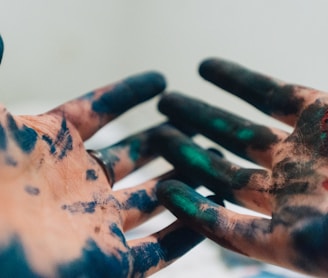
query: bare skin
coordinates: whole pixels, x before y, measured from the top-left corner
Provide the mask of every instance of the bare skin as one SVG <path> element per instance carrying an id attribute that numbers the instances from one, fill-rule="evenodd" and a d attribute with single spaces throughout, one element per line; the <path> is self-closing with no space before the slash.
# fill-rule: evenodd
<path id="1" fill-rule="evenodd" d="M 100 151 L 107 162 L 106 171 L 95 157 L 85 150 L 83 142 L 90 137 L 104 125 L 130 108 L 161 93 L 165 87 L 165 81 L 159 73 L 149 72 L 127 78 L 121 81 L 91 92 L 77 99 L 68 102 L 44 114 L 35 116 L 13 116 L 4 106 L 0 106 L 0 174 L 1 178 L 0 195 L 0 262 L 1 276 L 8 277 L 145 277 L 163 268 L 201 241 L 203 237 L 183 226 L 179 221 L 166 228 L 147 237 L 126 242 L 124 232 L 137 226 L 162 210 L 155 193 L 158 181 L 173 176 L 173 172 L 127 189 L 116 190 L 112 188 L 115 182 L 154 158 L 154 154 L 149 150 L 149 135 L 160 126 L 132 136 Z M 1 58 L 3 45 L 1 40 L 0 54 Z"/>
<path id="2" fill-rule="evenodd" d="M 172 128 L 160 131 L 154 138 L 158 151 L 180 171 L 186 173 L 189 179 L 205 185 L 219 196 L 242 206 L 267 215 L 269 218 L 244 215 L 233 212 L 206 199 L 181 182 L 174 180 L 164 182 L 159 188 L 158 194 L 160 201 L 182 221 L 197 231 L 205 235 L 224 247 L 253 258 L 315 276 L 328 277 L 328 261 L 326 257 L 328 246 L 328 157 L 328 97 L 326 93 L 309 88 L 284 83 L 249 70 L 238 65 L 221 59 L 209 59 L 200 65 L 200 74 L 207 80 L 245 100 L 267 114 L 293 127 L 293 131 L 289 134 L 279 129 L 257 124 L 224 110 L 177 93 L 163 95 L 158 108 L 170 118 L 185 123 L 230 151 L 259 165 L 261 169 L 244 169 L 201 148 L 180 132 Z"/>

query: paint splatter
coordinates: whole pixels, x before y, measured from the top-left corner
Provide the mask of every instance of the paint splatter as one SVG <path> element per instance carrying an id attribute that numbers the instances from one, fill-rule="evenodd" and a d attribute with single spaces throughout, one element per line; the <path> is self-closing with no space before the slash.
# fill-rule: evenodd
<path id="1" fill-rule="evenodd" d="M 24 189 L 29 195 L 31 195 L 36 196 L 40 194 L 40 189 L 36 187 L 30 185 L 26 185 Z"/>
<path id="2" fill-rule="evenodd" d="M 33 151 L 36 144 L 38 135 L 37 134 L 35 130 L 24 125 L 20 128 L 18 127 L 16 122 L 13 117 L 9 114 L 7 117 L 8 123 L 8 128 L 10 131 L 13 138 L 22 151 L 28 154 L 32 152 Z"/>
<path id="3" fill-rule="evenodd" d="M 86 180 L 93 181 L 98 179 L 98 177 L 96 171 L 93 169 L 88 169 L 86 172 Z"/>
<path id="4" fill-rule="evenodd" d="M 47 135 L 44 135 L 41 137 L 43 141 L 44 141 L 48 144 L 50 148 L 50 152 L 51 154 L 55 154 L 56 152 L 56 148 L 54 144 L 52 139 Z"/>
<path id="5" fill-rule="evenodd" d="M 61 127 L 56 136 L 55 140 L 54 140 L 49 136 L 45 134 L 41 137 L 43 141 L 45 141 L 49 147 L 49 150 L 50 154 L 61 160 L 65 157 L 66 157 L 68 152 L 72 150 L 73 150 L 73 139 L 67 126 L 67 123 L 65 118 L 64 117 L 61 123 Z"/>
<path id="6" fill-rule="evenodd" d="M 63 210 L 67 210 L 71 213 L 90 213 L 90 214 L 94 213 L 96 208 L 98 204 L 96 201 L 92 201 L 88 202 L 76 202 L 70 205 L 63 205 L 62 208 Z"/>
<path id="7" fill-rule="evenodd" d="M 128 199 L 122 206 L 123 209 L 131 209 L 131 208 L 140 210 L 142 212 L 147 213 L 151 213 L 158 205 L 158 201 L 156 197 L 154 196 L 149 196 L 146 190 L 139 190 L 139 191 L 132 193 Z"/>

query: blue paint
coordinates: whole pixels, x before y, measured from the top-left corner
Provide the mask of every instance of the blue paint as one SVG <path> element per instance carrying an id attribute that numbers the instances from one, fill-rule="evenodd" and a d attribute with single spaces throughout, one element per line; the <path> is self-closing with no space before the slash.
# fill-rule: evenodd
<path id="1" fill-rule="evenodd" d="M 8 128 L 12 134 L 13 138 L 22 151 L 28 154 L 32 152 L 33 151 L 36 144 L 38 135 L 37 134 L 35 130 L 24 125 L 20 128 L 19 129 L 14 118 L 10 115 L 7 116 L 8 124 Z"/>
<path id="2" fill-rule="evenodd" d="M 64 158 L 67 154 L 69 151 L 73 150 L 73 140 L 69 130 L 67 126 L 67 123 L 65 118 L 64 117 L 61 124 L 61 128 L 57 135 L 57 137 L 55 143 L 55 144 L 60 146 L 61 148 L 61 150 L 58 156 L 58 157 L 60 160 Z"/>
<path id="3" fill-rule="evenodd" d="M 6 150 L 7 148 L 7 139 L 6 135 L 5 130 L 1 124 L 0 125 L 0 150 Z"/>
<path id="4" fill-rule="evenodd" d="M 93 169 L 88 169 L 86 172 L 86 179 L 92 181 L 97 180 L 98 178 L 96 171 Z"/>
<path id="5" fill-rule="evenodd" d="M 21 241 L 17 236 L 14 236 L 8 245 L 0 247 L 0 261 L 1 277 L 25 277 L 29 278 L 36 277 L 40 277 L 34 273 L 28 264 Z"/>
<path id="6" fill-rule="evenodd" d="M 102 277 L 123 278 L 128 277 L 130 266 L 130 262 L 128 253 L 123 251 L 117 250 L 117 256 L 113 255 L 108 255 L 103 252 L 92 239 L 89 239 L 86 244 L 86 245 L 82 250 L 82 255 L 77 259 L 71 262 L 63 264 L 58 267 L 58 277 Z"/>
<path id="7" fill-rule="evenodd" d="M 40 194 L 40 189 L 36 187 L 34 187 L 30 185 L 26 185 L 24 189 L 27 193 L 31 195 L 36 196 Z"/>
<path id="8" fill-rule="evenodd" d="M 72 150 L 73 150 L 73 140 L 68 127 L 67 128 L 67 123 L 65 118 L 63 118 L 60 129 L 57 134 L 55 140 L 52 139 L 52 138 L 45 134 L 41 137 L 43 141 L 47 143 L 50 149 L 49 150 L 50 154 L 61 160 L 65 157 L 66 157 L 68 152 Z"/>
<path id="9" fill-rule="evenodd" d="M 178 228 L 167 234 L 156 243 L 145 243 L 135 247 L 131 249 L 132 254 L 134 257 L 134 270 L 133 274 L 137 276 L 144 273 L 151 268 L 157 266 L 162 259 L 166 262 L 169 262 L 178 258 L 182 256 L 200 242 L 205 239 L 205 237 L 186 227 L 182 226 L 183 227 Z"/>
<path id="10" fill-rule="evenodd" d="M 132 107 L 153 97 L 163 91 L 166 85 L 165 80 L 161 74 L 154 72 L 147 73 L 138 75 L 128 78 L 117 84 L 108 92 L 104 94 L 98 99 L 92 102 L 92 108 L 94 112 L 101 114 L 120 114 Z"/>
<path id="11" fill-rule="evenodd" d="M 49 146 L 50 148 L 50 152 L 51 154 L 55 154 L 56 152 L 56 148 L 54 144 L 52 139 L 47 135 L 42 135 L 42 140 L 46 142 Z"/>
<path id="12" fill-rule="evenodd" d="M 156 197 L 154 196 L 150 196 L 148 195 L 146 190 L 140 190 L 136 192 L 131 194 L 131 195 L 128 199 L 123 205 L 122 209 L 137 209 L 145 213 L 151 213 L 158 205 L 158 201 Z"/>
<path id="13" fill-rule="evenodd" d="M 118 226 L 116 223 L 114 223 L 109 226 L 109 228 L 110 232 L 116 236 L 119 240 L 119 241 L 123 243 L 125 247 L 128 247 L 125 237 L 122 231 Z"/>
<path id="14" fill-rule="evenodd" d="M 98 204 L 96 201 L 92 201 L 90 202 L 76 202 L 70 205 L 63 205 L 62 208 L 63 210 L 67 210 L 71 213 L 89 213 L 91 214 L 95 212 L 95 208 L 96 208 Z"/>
<path id="15" fill-rule="evenodd" d="M 326 251 L 328 247 L 327 231 L 328 231 L 328 214 L 321 214 L 318 210 L 317 214 L 309 208 L 307 214 L 303 207 L 304 212 L 303 219 L 310 219 L 303 222 L 303 224 L 292 231 L 291 236 L 293 244 L 294 249 L 298 251 L 300 262 L 296 265 L 304 270 L 309 271 L 315 269 L 326 269 L 326 263 L 324 259 L 327 255 L 326 256 Z M 312 214 L 315 216 L 309 217 L 304 217 Z"/>
<path id="16" fill-rule="evenodd" d="M 55 271 L 57 272 L 50 276 L 57 277 L 102 277 L 123 278 L 128 277 L 130 265 L 128 252 L 117 250 L 117 256 L 105 254 L 97 245 L 94 240 L 89 239 L 81 251 L 81 256 L 78 258 L 69 262 L 62 263 L 58 265 Z M 0 247 L 0 261 L 1 277 L 17 277 L 32 278 L 41 277 L 41 275 L 34 273 L 28 263 L 21 240 L 15 235 L 11 240 L 8 246 Z"/>

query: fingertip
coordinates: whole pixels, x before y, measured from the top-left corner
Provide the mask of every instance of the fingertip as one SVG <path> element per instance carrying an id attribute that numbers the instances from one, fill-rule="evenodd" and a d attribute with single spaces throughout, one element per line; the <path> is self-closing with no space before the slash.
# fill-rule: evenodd
<path id="1" fill-rule="evenodd" d="M 181 102 L 181 94 L 177 92 L 169 92 L 171 93 L 166 93 L 162 95 L 158 103 L 158 109 L 161 113 L 166 114 L 170 111 L 170 107 L 173 105 Z"/>
<path id="2" fill-rule="evenodd" d="M 200 63 L 198 70 L 199 74 L 204 78 L 207 79 L 209 75 L 213 72 L 213 70 L 215 67 L 219 59 L 211 57 L 204 60 Z"/>
<path id="3" fill-rule="evenodd" d="M 143 73 L 127 78 L 123 81 L 123 83 L 130 87 L 136 94 L 138 99 L 138 103 L 146 100 L 164 91 L 166 87 L 166 80 L 163 74 L 160 73 L 156 71 L 149 71 L 144 73 Z"/>

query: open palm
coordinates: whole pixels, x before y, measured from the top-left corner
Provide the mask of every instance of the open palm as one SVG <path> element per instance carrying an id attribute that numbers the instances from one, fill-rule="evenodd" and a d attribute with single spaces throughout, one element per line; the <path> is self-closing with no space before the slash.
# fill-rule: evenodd
<path id="1" fill-rule="evenodd" d="M 219 59 L 208 59 L 200 67 L 200 74 L 206 79 L 250 103 L 265 113 L 293 127 L 293 132 L 289 133 L 269 126 L 260 125 L 219 108 L 177 93 L 167 94 L 161 98 L 159 109 L 171 119 L 189 125 L 199 132 L 236 154 L 261 166 L 255 169 L 245 169 L 202 149 L 181 133 L 171 128 L 159 132 L 154 140 L 160 153 L 191 180 L 205 185 L 219 196 L 245 207 L 265 214 L 270 217 L 261 217 L 238 214 L 214 203 L 203 197 L 187 186 L 175 180 L 165 182 L 159 190 L 159 198 L 177 217 L 193 228 L 225 247 L 250 257 L 313 275 L 328 276 L 328 262 L 326 258 L 328 226 L 327 216 L 328 204 L 328 95 L 317 90 L 284 83 L 249 70 L 231 62 Z"/>

